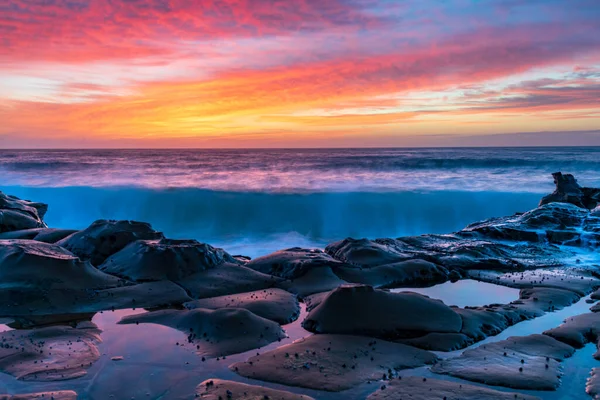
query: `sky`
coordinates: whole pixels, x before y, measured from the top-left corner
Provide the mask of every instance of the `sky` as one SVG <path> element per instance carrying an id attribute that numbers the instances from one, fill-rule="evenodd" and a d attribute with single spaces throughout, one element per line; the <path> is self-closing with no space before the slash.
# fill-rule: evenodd
<path id="1" fill-rule="evenodd" d="M 535 136 L 535 144 L 600 144 L 600 0 L 583 0 L 131 0 L 5 0 L 0 3 L 0 147 L 272 147 L 416 146 L 427 145 L 528 143 Z"/>

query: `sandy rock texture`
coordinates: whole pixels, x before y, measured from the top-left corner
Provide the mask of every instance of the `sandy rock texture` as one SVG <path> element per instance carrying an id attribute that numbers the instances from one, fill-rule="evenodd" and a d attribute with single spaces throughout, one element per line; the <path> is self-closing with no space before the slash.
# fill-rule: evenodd
<path id="1" fill-rule="evenodd" d="M 434 354 L 413 347 L 360 336 L 320 334 L 311 336 L 262 354 L 252 357 L 245 362 L 235 363 L 229 367 L 244 377 L 288 385 L 328 391 L 342 391 L 368 381 L 376 381 L 394 374 L 399 370 L 418 367 L 435 362 L 437 358 Z"/>
<path id="2" fill-rule="evenodd" d="M 394 379 L 384 385 L 378 390 L 369 396 L 366 400 L 398 400 L 402 399 L 419 400 L 439 400 L 443 399 L 450 400 L 539 400 L 538 397 L 530 396 L 517 393 L 503 392 L 483 387 L 442 380 L 417 377 L 403 377 L 400 379 Z"/>
<path id="3" fill-rule="evenodd" d="M 229 398 L 239 400 L 255 400 L 262 399 L 285 400 L 313 400 L 313 398 L 308 396 L 291 393 L 286 391 L 278 390 L 256 385 L 250 385 L 237 382 L 217 379 L 209 379 L 198 385 L 196 392 L 196 397 L 205 400 L 221 400 Z"/>

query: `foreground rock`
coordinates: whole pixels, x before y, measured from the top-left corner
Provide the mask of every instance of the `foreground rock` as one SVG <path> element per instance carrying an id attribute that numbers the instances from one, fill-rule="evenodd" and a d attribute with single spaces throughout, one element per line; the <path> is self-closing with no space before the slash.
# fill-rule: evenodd
<path id="1" fill-rule="evenodd" d="M 554 202 L 570 203 L 582 208 L 593 209 L 600 203 L 600 189 L 592 188 L 585 188 L 580 186 L 574 176 L 570 174 L 562 174 L 560 171 L 552 174 L 556 188 L 554 192 L 546 196 L 540 201 L 540 205 L 542 205 Z"/>
<path id="2" fill-rule="evenodd" d="M 558 327 L 544 332 L 545 334 L 570 345 L 576 348 L 581 348 L 588 343 L 598 341 L 600 333 L 600 313 L 591 312 L 591 313 L 582 314 L 568 318 L 565 322 Z"/>
<path id="3" fill-rule="evenodd" d="M 295 394 L 290 392 L 273 389 L 261 386 L 251 385 L 236 382 L 217 379 L 211 379 L 203 382 L 196 388 L 196 397 L 201 399 L 210 400 L 228 399 L 245 400 L 271 399 L 276 400 L 313 400 L 312 398 L 304 395 Z"/>
<path id="4" fill-rule="evenodd" d="M 559 386 L 561 372 L 559 366 L 559 362 L 573 354 L 574 348 L 550 337 L 545 335 L 531 335 L 524 337 L 511 337 L 506 340 L 480 346 L 474 349 L 464 351 L 461 356 L 455 358 L 443 360 L 433 366 L 431 370 L 436 373 L 445 374 L 475 382 L 479 382 L 494 386 L 499 386 L 527 390 L 554 390 Z"/>
<path id="5" fill-rule="evenodd" d="M 424 379 L 420 377 L 403 377 L 400 379 L 393 379 L 366 399 L 371 400 L 396 400 L 400 399 L 421 400 L 439 400 L 443 399 L 452 400 L 539 400 L 539 398 L 531 396 L 515 393 L 503 392 L 483 387 L 435 379 Z"/>
<path id="6" fill-rule="evenodd" d="M 600 368 L 593 368 L 590 374 L 590 376 L 587 380 L 586 387 L 586 393 L 590 396 L 595 400 L 600 400 Z"/>
<path id="7" fill-rule="evenodd" d="M 206 298 L 264 289 L 274 286 L 279 280 L 274 277 L 263 274 L 241 265 L 236 259 L 223 250 L 194 240 L 181 240 L 162 239 L 158 240 L 139 240 L 128 245 L 107 259 L 99 268 L 107 273 L 136 282 L 163 281 L 171 281 L 184 288 L 194 298 Z"/>
<path id="8" fill-rule="evenodd" d="M 8 195 L 0 191 L 0 233 L 36 228 L 43 228 L 47 226 L 43 223 L 43 218 L 47 210 L 47 205 L 42 203 L 38 203 L 20 199 L 14 196 Z"/>
<path id="9" fill-rule="evenodd" d="M 154 230 L 148 223 L 132 221 L 101 220 L 97 220 L 84 230 L 75 233 L 56 243 L 65 248 L 84 260 L 89 260 L 93 265 L 98 266 L 108 257 L 136 240 L 154 240 L 163 238 L 163 234 Z"/>
<path id="10" fill-rule="evenodd" d="M 192 309 L 201 308 L 214 310 L 224 308 L 244 308 L 259 316 L 276 322 L 283 325 L 291 322 L 298 318 L 300 311 L 300 307 L 296 296 L 286 291 L 275 288 L 225 296 L 221 296 L 193 301 L 184 304 L 185 308 Z"/>
<path id="11" fill-rule="evenodd" d="M 525 289 L 520 290 L 519 299 L 508 304 L 495 304 L 479 307 L 468 307 L 464 308 L 450 307 L 462 318 L 462 326 L 459 333 L 430 333 L 421 337 L 401 340 L 401 342 L 427 350 L 440 351 L 452 351 L 461 349 L 488 337 L 497 335 L 509 327 L 523 321 L 539 317 L 548 312 L 557 311 L 574 303 L 579 300 L 581 296 L 569 290 L 541 287 Z"/>
<path id="12" fill-rule="evenodd" d="M 225 308 L 216 310 L 197 309 L 191 310 L 164 310 L 129 316 L 122 319 L 118 324 L 151 323 L 167 326 L 181 331 L 188 335 L 188 342 L 196 345 L 198 355 L 209 357 L 220 357 L 235 354 L 262 347 L 286 337 L 284 332 L 278 324 L 258 316 L 245 309 L 237 308 Z"/>
<path id="13" fill-rule="evenodd" d="M 57 245 L 28 240 L 0 240 L 0 280 L 2 289 L 14 288 L 19 289 L 31 287 L 40 291 L 52 289 L 98 289 L 119 286 L 119 279 L 99 271 L 88 263 L 84 262 L 65 249 Z"/>
<path id="14" fill-rule="evenodd" d="M 23 316 L 53 314 L 67 314 L 93 312 L 115 308 L 152 307 L 163 305 L 181 304 L 191 300 L 182 288 L 171 282 L 149 283 L 134 285 L 122 281 L 118 278 L 104 273 L 91 266 L 88 262 L 84 262 L 63 248 L 57 245 L 28 240 L 0 240 L 0 316 Z"/>
<path id="15" fill-rule="evenodd" d="M 5 395 L 0 395 L 0 400 L 76 400 L 77 396 L 76 392 L 72 391 L 58 391 L 54 392 L 45 392 L 25 394 Z"/>
<path id="16" fill-rule="evenodd" d="M 19 380 L 42 381 L 50 381 L 72 379 L 85 375 L 87 370 L 100 356 L 97 345 L 101 340 L 96 329 L 75 329 L 70 327 L 58 326 L 31 330 L 9 331 L 0 333 L 0 340 L 3 344 L 0 348 L 0 371 L 13 375 Z"/>
<path id="17" fill-rule="evenodd" d="M 459 315 L 441 302 L 416 293 L 392 293 L 375 289 L 370 286 L 343 286 L 333 291 L 316 307 L 309 314 L 303 323 L 303 327 L 310 331 L 318 333 L 335 333 L 361 335 L 382 338 L 390 340 L 418 336 L 431 332 L 452 333 L 458 333 L 461 329 L 462 321 Z M 347 310 L 352 310 L 350 316 Z"/>
<path id="18" fill-rule="evenodd" d="M 229 368 L 243 376 L 281 384 L 335 392 L 351 388 L 361 383 L 380 380 L 384 375 L 388 377 L 399 370 L 418 367 L 435 362 L 437 358 L 434 354 L 408 346 L 359 336 L 322 334 L 315 335 L 251 358 L 245 362 L 235 363 Z"/>

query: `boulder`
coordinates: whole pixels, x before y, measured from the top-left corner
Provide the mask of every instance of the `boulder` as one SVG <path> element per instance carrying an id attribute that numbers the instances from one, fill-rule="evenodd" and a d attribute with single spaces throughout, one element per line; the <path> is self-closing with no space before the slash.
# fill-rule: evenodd
<path id="1" fill-rule="evenodd" d="M 215 297 L 192 301 L 184 304 L 187 309 L 192 309 L 201 308 L 205 309 L 238 308 L 244 308 L 259 316 L 276 322 L 280 324 L 287 324 L 297 319 L 300 312 L 300 308 L 296 296 L 286 291 L 275 288 L 270 288 L 251 292 Z"/>
<path id="2" fill-rule="evenodd" d="M 272 399 L 277 400 L 314 400 L 311 397 L 280 390 L 272 389 L 264 386 L 250 385 L 242 383 L 217 379 L 210 379 L 201 383 L 196 390 L 196 398 L 208 400 L 231 399 L 244 400 Z"/>
<path id="3" fill-rule="evenodd" d="M 57 244 L 65 248 L 84 260 L 89 260 L 93 265 L 97 266 L 101 264 L 111 255 L 119 251 L 129 244 L 137 240 L 155 240 L 163 238 L 163 234 L 154 230 L 148 223 L 132 221 L 101 220 L 97 220 L 84 230 L 75 233 L 57 242 Z"/>
<path id="4" fill-rule="evenodd" d="M 367 400 L 396 400 L 400 399 L 421 400 L 439 400 L 443 399 L 454 400 L 539 400 L 539 398 L 527 395 L 509 392 L 502 392 L 488 388 L 443 380 L 417 377 L 418 376 L 409 376 L 398 379 L 393 379 L 368 397 Z"/>
<path id="5" fill-rule="evenodd" d="M 42 203 L 38 203 L 20 199 L 14 196 L 8 195 L 0 191 L 0 233 L 28 229 L 46 227 L 43 218 L 47 210 L 47 205 Z"/>
<path id="6" fill-rule="evenodd" d="M 259 355 L 252 357 L 245 362 L 239 362 L 229 366 L 232 370 L 245 377 L 291 386 L 336 392 L 349 389 L 362 383 L 381 380 L 382 376 L 391 377 L 399 370 L 424 366 L 435 362 L 438 358 L 432 353 L 409 346 L 359 336 L 322 334 L 308 337 Z"/>
<path id="7" fill-rule="evenodd" d="M 598 206 L 600 199 L 600 189 L 592 188 L 585 188 L 580 186 L 574 176 L 570 174 L 562 174 L 560 171 L 552 174 L 556 188 L 554 192 L 542 198 L 539 205 L 542 205 L 554 202 L 570 203 L 582 208 L 593 209 Z"/>
<path id="8" fill-rule="evenodd" d="M 391 293 L 368 286 L 343 286 L 334 290 L 316 307 L 311 311 L 302 324 L 305 329 L 317 333 L 331 333 L 361 335 L 388 339 L 410 338 L 433 332 L 442 333 L 456 333 L 460 332 L 462 324 L 461 318 L 457 313 L 440 301 L 415 293 Z"/>
<path id="9" fill-rule="evenodd" d="M 80 289 L 100 289 L 118 286 L 119 279 L 98 270 L 58 245 L 28 240 L 0 240 L 0 289 L 25 289 L 30 288 L 40 291 L 55 289 L 65 289 L 69 290 Z"/>
<path id="10" fill-rule="evenodd" d="M 325 252 L 334 258 L 342 262 L 358 266 L 367 267 L 396 263 L 410 259 L 415 258 L 413 254 L 405 251 L 410 249 L 403 248 L 404 244 L 397 242 L 392 239 L 378 239 L 374 240 L 347 238 L 344 240 L 332 243 L 325 248 Z"/>
<path id="11" fill-rule="evenodd" d="M 286 337 L 285 333 L 277 323 L 260 317 L 245 309 L 239 308 L 224 308 L 215 310 L 200 309 L 186 310 L 163 310 L 124 317 L 118 324 L 151 323 L 167 326 L 181 331 L 188 335 L 188 342 L 196 347 L 198 355 L 208 357 L 220 357 L 235 354 L 262 347 Z"/>
<path id="12" fill-rule="evenodd" d="M 223 250 L 195 240 L 176 240 L 163 238 L 159 240 L 138 240 L 127 245 L 121 250 L 109 257 L 98 268 L 109 274 L 121 277 L 136 282 L 142 282 L 166 280 L 177 281 L 182 280 L 196 273 L 211 269 L 226 262 L 237 264 L 236 260 Z"/>
<path id="13" fill-rule="evenodd" d="M 298 278 L 283 281 L 277 284 L 278 286 L 285 290 L 295 294 L 301 299 L 319 292 L 327 292 L 340 286 L 348 283 L 337 276 L 331 268 L 326 267 L 312 269 L 302 276 Z"/>

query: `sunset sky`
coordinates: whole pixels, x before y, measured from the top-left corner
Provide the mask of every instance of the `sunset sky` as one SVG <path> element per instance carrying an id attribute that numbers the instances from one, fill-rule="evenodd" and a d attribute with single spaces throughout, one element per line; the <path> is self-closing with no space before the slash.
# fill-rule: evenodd
<path id="1" fill-rule="evenodd" d="M 180 147 L 393 146 L 450 143 L 447 138 L 515 132 L 600 131 L 600 0 L 249 0 L 5 0 L 0 3 L 0 147 Z"/>

